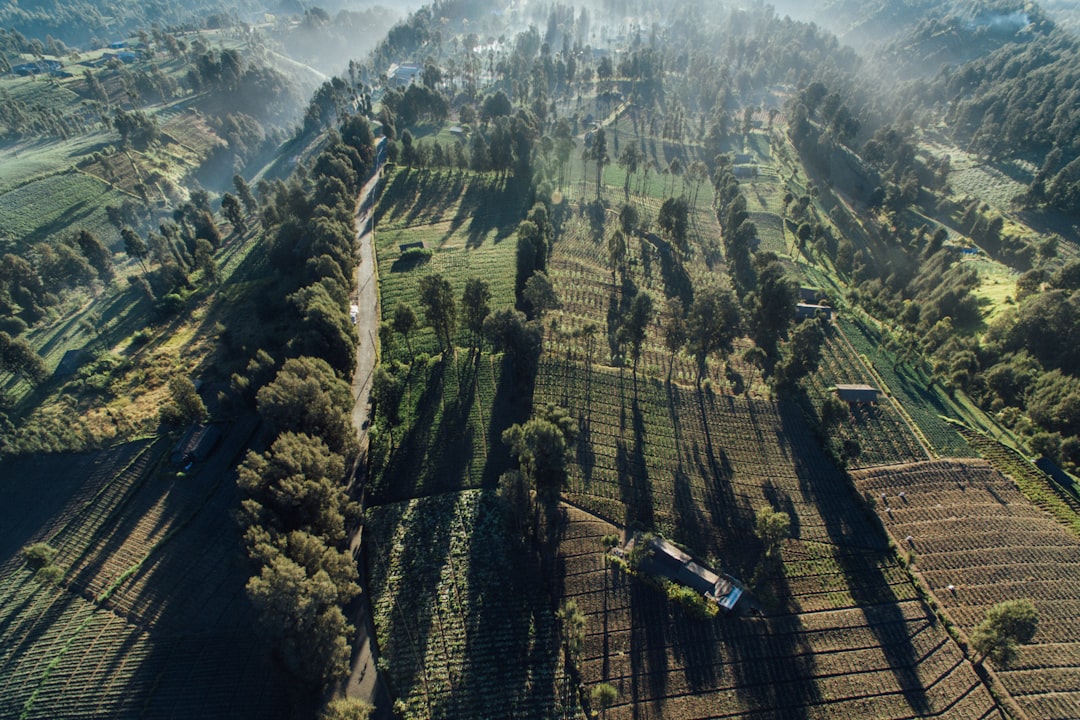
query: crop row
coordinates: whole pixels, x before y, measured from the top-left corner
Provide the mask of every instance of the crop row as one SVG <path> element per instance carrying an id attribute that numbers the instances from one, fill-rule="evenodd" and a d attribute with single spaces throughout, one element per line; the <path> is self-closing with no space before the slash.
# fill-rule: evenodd
<path id="1" fill-rule="evenodd" d="M 563 704 L 568 694 L 553 616 L 521 542 L 508 535 L 506 514 L 492 492 L 467 490 L 369 509 L 368 520 L 370 587 L 375 622 L 392 687 L 408 706 L 407 717 L 574 717 L 577 709 Z"/>
<path id="2" fill-rule="evenodd" d="M 1053 666 L 1080 666 L 1080 633 L 1075 620 L 1080 614 L 1080 540 L 1065 527 L 1030 503 L 1011 482 L 985 461 L 936 461 L 853 473 L 858 488 L 869 495 L 893 500 L 890 510 L 878 501 L 877 511 L 895 539 L 915 550 L 923 577 L 952 618 L 969 633 L 994 603 L 1018 597 L 1032 598 L 1040 614 L 1040 624 L 1032 645 L 1021 648 L 1017 667 L 1029 667 L 1053 656 Z M 1033 717 L 1056 717 L 1059 694 L 1080 693 L 1077 674 L 1050 670 L 1044 673 L 1004 672 L 1001 678 L 1011 693 L 1023 697 L 1023 704 Z"/>
<path id="3" fill-rule="evenodd" d="M 871 328 L 860 320 L 841 313 L 838 317 L 838 324 L 857 352 L 869 360 L 874 370 L 884 381 L 888 389 L 907 411 L 936 451 L 942 456 L 955 457 L 969 457 L 973 454 L 971 449 L 953 426 L 941 417 L 948 412 L 927 377 L 912 377 L 912 371 L 906 367 L 901 368 L 895 358 L 882 347 L 882 338 L 879 331 Z"/>
<path id="4" fill-rule="evenodd" d="M 502 450 L 501 438 L 495 430 L 503 425 L 506 408 L 497 401 L 504 366 L 499 360 L 488 355 L 477 357 L 466 351 L 459 351 L 449 359 L 435 360 L 425 366 L 417 363 L 409 375 L 402 404 L 403 424 L 393 430 L 394 447 L 384 467 L 379 469 L 370 489 L 374 502 L 381 502 L 480 486 L 491 469 L 488 462 L 489 452 Z"/>
<path id="5" fill-rule="evenodd" d="M 83 227 L 93 232 L 108 246 L 117 235 L 116 230 L 108 221 L 104 208 L 110 204 L 118 205 L 125 196 L 99 180 L 75 171 L 65 174 L 50 176 L 0 195 L 0 226 L 24 249 L 33 243 L 48 240 L 52 235 Z"/>
<path id="6" fill-rule="evenodd" d="M 615 530 L 583 512 L 568 507 L 565 524 L 559 528 L 559 556 L 576 571 L 563 575 L 563 597 L 572 598 L 586 615 L 586 639 L 580 666 L 586 683 L 609 682 L 620 691 L 609 716 L 623 718 L 755 717 L 760 716 L 839 717 L 858 707 L 876 717 L 942 716 L 967 718 L 996 717 L 993 701 L 934 617 L 914 597 L 854 605 L 837 610 L 826 609 L 775 613 L 763 618 L 729 617 L 710 622 L 696 621 L 649 588 L 588 557 L 602 558 L 600 537 Z M 796 542 L 785 546 L 786 570 L 800 567 L 808 580 L 829 556 L 840 554 L 827 546 Z M 858 579 L 870 586 L 873 572 L 863 572 Z"/>
<path id="7" fill-rule="evenodd" d="M 965 439 L 1001 472 L 1012 478 L 1020 490 L 1032 503 L 1051 514 L 1060 522 L 1073 529 L 1074 534 L 1080 535 L 1080 502 L 1059 487 L 1020 453 L 983 434 L 968 430 L 962 430 Z"/>
<path id="8" fill-rule="evenodd" d="M 857 439 L 861 449 L 859 456 L 849 461 L 850 467 L 866 467 L 925 459 L 926 455 L 916 439 L 888 398 L 884 398 L 875 406 L 857 405 L 851 406 L 848 418 L 840 423 L 839 434 Z M 854 356 L 839 327 L 834 327 L 827 337 L 819 369 L 812 377 L 812 391 L 820 404 L 832 386 L 843 383 L 865 383 L 874 385 L 875 381 L 860 360 Z M 836 442 L 836 449 L 840 450 L 840 443 Z"/>

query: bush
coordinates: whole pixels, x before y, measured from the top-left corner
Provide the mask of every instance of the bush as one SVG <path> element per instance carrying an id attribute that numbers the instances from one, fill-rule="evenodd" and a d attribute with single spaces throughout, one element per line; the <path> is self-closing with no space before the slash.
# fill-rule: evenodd
<path id="1" fill-rule="evenodd" d="M 185 302 L 183 298 L 178 294 L 174 293 L 169 293 L 154 303 L 154 317 L 159 321 L 165 320 L 178 314 L 184 308 Z"/>
<path id="2" fill-rule="evenodd" d="M 29 545 L 23 549 L 23 556 L 25 561 L 31 566 L 39 569 L 51 565 L 57 554 L 57 550 L 44 542 L 40 542 Z"/>

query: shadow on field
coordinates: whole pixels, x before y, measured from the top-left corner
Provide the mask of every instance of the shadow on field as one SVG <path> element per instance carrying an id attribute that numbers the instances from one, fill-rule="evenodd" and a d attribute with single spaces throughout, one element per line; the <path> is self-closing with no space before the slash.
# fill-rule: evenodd
<path id="1" fill-rule="evenodd" d="M 482 486 L 493 487 L 498 483 L 499 478 L 511 465 L 511 458 L 509 448 L 502 440 L 502 432 L 513 424 L 526 422 L 529 417 L 532 398 L 523 396 L 520 391 L 521 387 L 533 387 L 535 381 L 530 377 L 521 379 L 520 374 L 528 371 L 518 367 L 510 356 L 504 354 L 501 358 L 501 369 L 492 402 L 491 415 L 487 420 L 486 436 L 487 455 L 482 474 Z M 483 356 L 481 361 L 482 371 L 489 369 L 485 364 L 493 360 L 489 356 Z"/>
<path id="2" fill-rule="evenodd" d="M 621 436 L 616 441 L 616 468 L 620 490 L 620 498 L 626 507 L 625 525 L 631 526 L 637 523 L 646 528 L 654 527 L 653 487 L 646 457 L 646 436 L 644 415 L 635 394 L 631 401 L 630 423 L 632 438 L 629 443 Z M 620 426 L 626 428 L 626 400 L 624 395 L 622 402 Z"/>
<path id="3" fill-rule="evenodd" d="M 446 364 L 444 359 L 431 367 L 428 375 L 417 380 L 418 384 L 423 390 L 416 402 L 417 414 L 411 428 L 406 435 L 399 440 L 381 475 L 380 481 L 374 490 L 370 504 L 375 505 L 408 499 L 417 495 L 427 471 L 428 455 L 432 448 L 430 439 L 443 398 L 443 376 L 446 370 Z M 392 479 L 394 486 L 386 485 Z"/>
<path id="4" fill-rule="evenodd" d="M 815 679 L 815 663 L 812 649 L 803 639 L 803 626 L 797 614 L 778 617 L 713 624 L 719 632 L 715 643 L 725 647 L 730 654 L 732 674 L 741 699 L 750 710 L 769 711 L 786 720 L 810 717 L 810 706 L 822 700 Z M 786 581 L 776 583 L 786 592 Z"/>
<path id="5" fill-rule="evenodd" d="M 434 709 L 432 717 L 471 717 L 480 711 L 493 717 L 518 717 L 524 713 L 536 717 L 558 717 L 554 702 L 559 693 L 556 671 L 561 656 L 554 619 L 536 556 L 517 538 L 508 536 L 505 508 L 496 496 L 496 490 L 487 489 L 470 522 L 473 530 L 468 561 L 467 591 L 455 597 L 461 606 L 465 628 L 464 647 L 460 649 L 460 672 L 451 674 L 451 692 L 441 694 L 440 702 Z M 561 537 L 565 522 L 562 511 L 555 509 L 545 534 Z"/>
<path id="6" fill-rule="evenodd" d="M 667 652 L 668 646 L 667 628 L 669 623 L 667 599 L 656 590 L 638 581 L 628 580 L 628 589 L 632 625 L 630 641 L 631 697 L 635 703 L 654 702 L 666 695 L 669 668 Z M 662 717 L 663 713 L 657 707 L 657 715 Z"/>
<path id="7" fill-rule="evenodd" d="M 493 241 L 497 243 L 515 233 L 526 211 L 525 202 L 527 198 L 529 185 L 525 178 L 513 176 L 500 182 L 495 177 L 486 177 L 470 184 L 462 200 L 459 212 L 454 222 L 470 217 L 466 247 L 472 249 L 480 246 L 491 231 L 497 231 Z"/>
<path id="8" fill-rule="evenodd" d="M 417 507 L 415 516 L 402 515 L 397 526 L 386 537 L 395 539 L 395 553 L 400 546 L 400 557 L 408 559 L 408 580 L 401 582 L 391 599 L 392 610 L 386 618 L 386 626 L 379 629 L 383 647 L 391 637 L 397 647 L 398 662 L 393 663 L 392 679 L 395 693 L 407 694 L 416 686 L 423 698 L 428 716 L 433 716 L 431 682 L 424 660 L 428 644 L 441 644 L 444 638 L 434 633 L 437 623 L 430 618 L 435 609 L 448 600 L 438 597 L 437 593 L 444 567 L 451 552 L 452 518 L 456 505 L 450 496 L 437 496 L 422 499 Z M 376 547 L 370 557 L 387 561 L 391 551 L 389 547 Z M 423 521 L 415 521 L 415 517 L 422 517 Z M 401 525 L 407 526 L 401 533 Z"/>
<path id="9" fill-rule="evenodd" d="M 865 612 L 869 625 L 908 704 L 921 716 L 932 711 L 925 688 L 916 671 L 920 658 L 912 645 L 908 633 L 891 633 L 890 629 L 905 627 L 907 622 L 897 599 L 880 565 L 895 562 L 887 550 L 887 544 L 878 526 L 870 520 L 869 511 L 859 500 L 853 489 L 844 494 L 818 493 L 819 488 L 849 487 L 847 479 L 831 464 L 811 437 L 801 409 L 796 403 L 781 402 L 778 409 L 785 437 L 796 439 L 791 446 L 802 451 L 794 456 L 799 477 L 808 480 L 802 485 L 819 510 L 831 543 L 838 548 L 835 557 L 855 604 Z"/>

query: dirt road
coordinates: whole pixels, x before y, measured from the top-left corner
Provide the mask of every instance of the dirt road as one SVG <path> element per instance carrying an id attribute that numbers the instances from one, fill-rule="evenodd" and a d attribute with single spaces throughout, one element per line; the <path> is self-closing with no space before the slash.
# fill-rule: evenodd
<path id="1" fill-rule="evenodd" d="M 369 418 L 369 398 L 372 376 L 378 359 L 376 339 L 379 320 L 378 287 L 374 249 L 374 216 L 375 190 L 381 178 L 381 165 L 360 193 L 355 218 L 358 265 L 356 271 L 356 290 L 352 298 L 354 320 L 358 333 L 357 360 L 352 385 L 354 404 L 351 419 L 360 440 L 361 460 L 358 471 L 353 479 L 353 496 L 362 498 L 364 458 L 367 450 L 367 425 Z M 362 527 L 354 530 L 350 539 L 350 551 L 358 558 L 362 595 L 353 603 L 351 620 L 357 632 L 353 640 L 353 655 L 349 678 L 344 688 L 345 695 L 366 700 L 376 706 L 375 719 L 390 718 L 390 695 L 377 670 L 374 628 L 371 616 L 363 564 L 359 560 L 362 538 Z M 377 146 L 377 158 L 383 160 L 384 142 Z"/>

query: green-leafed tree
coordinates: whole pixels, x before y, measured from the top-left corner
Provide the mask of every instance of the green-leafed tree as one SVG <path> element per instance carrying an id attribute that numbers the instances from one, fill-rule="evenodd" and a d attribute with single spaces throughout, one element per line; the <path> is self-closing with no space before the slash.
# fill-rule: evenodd
<path id="1" fill-rule="evenodd" d="M 417 324 L 417 318 L 412 306 L 400 301 L 395 307 L 393 313 L 392 325 L 395 332 L 401 334 L 405 340 L 408 351 L 411 359 L 413 355 L 410 338 L 410 334 L 415 328 Z"/>
<path id="2" fill-rule="evenodd" d="M 998 603 L 987 610 L 985 618 L 974 630 L 971 637 L 973 648 L 980 654 L 976 662 L 981 662 L 988 657 L 1001 667 L 1007 667 L 1017 657 L 1019 645 L 1030 642 L 1037 630 L 1039 621 L 1038 611 L 1029 599 L 1016 599 Z"/>
<path id="3" fill-rule="evenodd" d="M 465 325 L 472 335 L 474 346 L 478 345 L 482 337 L 484 321 L 490 313 L 490 307 L 489 302 L 492 295 L 489 283 L 478 278 L 469 278 L 466 282 L 462 298 L 462 312 Z"/>
<path id="4" fill-rule="evenodd" d="M 175 425 L 203 422 L 208 418 L 207 408 L 199 395 L 193 382 L 186 376 L 177 376 L 169 381 L 169 401 L 161 408 L 160 416 L 163 423 Z"/>
<path id="5" fill-rule="evenodd" d="M 352 406 L 351 385 L 338 377 L 326 361 L 316 357 L 300 357 L 287 359 L 274 379 L 258 391 L 256 398 L 260 414 L 273 432 L 294 431 L 320 437 L 332 451 L 351 461 L 357 450 L 357 438 L 349 416 Z"/>
<path id="6" fill-rule="evenodd" d="M 552 283 L 546 273 L 537 270 L 526 282 L 522 297 L 525 308 L 531 317 L 540 319 L 547 311 L 560 308 L 560 301 Z"/>
<path id="7" fill-rule="evenodd" d="M 739 306 L 734 294 L 729 290 L 711 285 L 696 291 L 687 319 L 688 347 L 696 362 L 698 383 L 700 383 L 707 370 L 707 358 L 713 352 L 730 350 L 732 341 L 737 337 L 742 324 Z"/>
<path id="8" fill-rule="evenodd" d="M 344 541 L 346 524 L 358 517 L 359 506 L 349 500 L 344 488 L 345 462 L 341 455 L 331 451 L 321 439 L 304 433 L 282 432 L 269 449 L 262 453 L 250 451 L 238 467 L 238 485 L 246 497 L 242 504 L 244 521 L 248 527 L 258 527 L 280 533 L 301 530 L 326 538 L 331 544 Z"/>
<path id="9" fill-rule="evenodd" d="M 457 317 L 456 303 L 453 294 L 453 289 L 449 281 L 437 273 L 423 276 L 419 281 L 420 302 L 424 311 L 426 321 L 435 331 L 441 347 L 445 351 L 451 350 L 453 345 L 453 335 L 456 327 Z"/>

